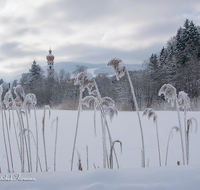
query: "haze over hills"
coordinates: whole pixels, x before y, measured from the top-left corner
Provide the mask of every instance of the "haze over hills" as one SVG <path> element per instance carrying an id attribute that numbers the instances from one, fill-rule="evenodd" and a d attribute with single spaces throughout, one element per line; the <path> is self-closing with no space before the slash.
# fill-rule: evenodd
<path id="1" fill-rule="evenodd" d="M 90 63 L 76 62 L 61 62 L 57 63 L 54 63 L 54 69 L 59 73 L 60 70 L 63 69 L 67 72 L 68 72 L 72 75 L 73 70 L 74 70 L 76 65 L 85 66 L 88 68 L 88 69 L 90 73 L 90 69 L 94 69 L 94 73 L 91 73 L 95 75 L 96 75 L 100 73 L 105 73 L 109 75 L 114 75 L 113 69 L 111 67 L 107 67 L 107 64 L 105 63 L 94 64 Z M 126 64 L 127 68 L 131 71 L 138 70 L 142 69 L 142 64 Z M 19 81 L 21 77 L 22 72 L 21 74 L 16 76 L 9 79 L 9 82 L 11 82 L 15 80 L 16 78 Z M 42 67 L 44 71 L 47 69 L 47 65 L 43 66 Z M 30 66 L 27 70 L 28 73 L 30 68 L 31 68 L 31 64 Z"/>
<path id="2" fill-rule="evenodd" d="M 101 73 L 107 73 L 109 75 L 113 75 L 114 73 L 111 67 L 107 67 L 107 64 L 105 63 L 94 64 L 90 63 L 76 62 L 59 62 L 54 64 L 54 69 L 58 72 L 62 69 L 63 69 L 71 74 L 72 74 L 73 70 L 74 70 L 76 65 L 85 66 L 89 69 L 95 69 L 94 72 L 95 75 Z M 129 70 L 133 71 L 134 70 L 138 70 L 142 69 L 142 64 L 128 64 L 126 65 L 128 69 Z M 44 66 L 43 69 L 45 70 L 47 67 L 48 66 Z"/>

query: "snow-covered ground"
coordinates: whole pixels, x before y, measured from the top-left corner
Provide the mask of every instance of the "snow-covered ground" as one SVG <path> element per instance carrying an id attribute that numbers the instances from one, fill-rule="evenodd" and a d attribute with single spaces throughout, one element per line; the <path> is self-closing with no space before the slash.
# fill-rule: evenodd
<path id="1" fill-rule="evenodd" d="M 172 127 L 178 126 L 178 120 L 177 113 L 173 111 L 161 111 L 155 113 L 158 115 L 158 125 L 162 166 L 159 166 L 156 132 L 155 124 L 140 112 L 144 134 L 145 152 L 145 160 L 147 168 L 141 168 L 141 136 L 136 112 L 119 112 L 117 117 L 114 117 L 113 122 L 108 122 L 113 140 L 120 140 L 122 143 L 122 155 L 119 144 L 115 144 L 116 153 L 118 157 L 120 170 L 118 170 L 114 160 L 114 170 L 103 169 L 103 160 L 100 112 L 97 112 L 97 136 L 94 135 L 93 111 L 82 111 L 81 113 L 77 139 L 76 149 L 80 154 L 83 171 L 77 171 L 78 167 L 77 165 L 78 161 L 77 152 L 75 152 L 73 172 L 70 171 L 72 149 L 77 116 L 77 111 L 70 111 L 52 110 L 50 120 L 46 113 L 45 126 L 45 132 L 47 151 L 47 157 L 49 172 L 35 173 L 35 150 L 33 140 L 31 140 L 32 148 L 33 173 L 21 173 L 20 172 L 20 161 L 15 138 L 13 126 L 11 128 L 11 143 L 13 155 L 15 173 L 7 174 L 7 165 L 3 139 L 2 130 L 0 130 L 0 164 L 1 168 L 0 181 L 0 187 L 9 189 L 200 189 L 200 133 L 199 128 L 195 134 L 194 126 L 190 136 L 190 155 L 189 166 L 182 166 L 182 156 L 180 138 L 180 133 L 173 131 L 173 139 L 170 140 L 167 166 L 165 166 L 165 158 L 167 142 L 169 133 Z M 44 150 L 42 136 L 42 124 L 43 110 L 37 110 L 39 133 L 39 155 L 41 162 L 43 171 L 45 170 Z M 54 170 L 55 122 L 52 130 L 51 125 L 52 121 L 58 116 L 58 134 L 56 164 L 56 173 Z M 22 182 L 22 181 L 14 181 L 16 173 L 20 173 L 21 178 L 35 178 L 35 181 Z M 35 136 L 35 128 L 34 115 L 32 112 L 30 118 L 31 130 Z M 199 112 L 188 112 L 188 118 L 194 117 L 200 123 Z M 88 146 L 89 162 L 89 171 L 87 171 L 86 146 Z M 12 181 L 2 181 L 6 178 L 12 177 Z M 183 128 L 183 111 L 181 113 L 182 130 Z M 107 136 L 107 148 L 109 153 L 109 140 Z M 177 161 L 180 161 L 181 166 L 177 166 Z"/>

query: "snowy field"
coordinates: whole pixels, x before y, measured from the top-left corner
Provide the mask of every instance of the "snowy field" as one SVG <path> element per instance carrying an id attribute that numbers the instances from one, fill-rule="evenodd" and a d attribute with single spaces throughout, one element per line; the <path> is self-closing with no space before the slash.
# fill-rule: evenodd
<path id="1" fill-rule="evenodd" d="M 20 173 L 20 161 L 15 138 L 13 126 L 11 128 L 11 143 L 13 155 L 15 173 L 7 174 L 7 165 L 3 139 L 2 130 L 0 132 L 0 164 L 1 168 L 0 181 L 1 189 L 200 189 L 200 129 L 195 133 L 195 126 L 189 134 L 190 142 L 190 153 L 189 166 L 183 166 L 182 157 L 180 136 L 179 132 L 173 132 L 173 138 L 170 139 L 167 166 L 165 166 L 165 161 L 167 142 L 171 128 L 178 125 L 178 118 L 176 111 L 160 111 L 155 113 L 158 115 L 158 129 L 160 141 L 161 159 L 162 167 L 159 166 L 156 132 L 155 124 L 140 112 L 144 134 L 145 152 L 145 161 L 147 168 L 141 168 L 141 138 L 136 112 L 118 112 L 118 116 L 113 118 L 113 122 L 108 122 L 112 137 L 112 140 L 120 140 L 122 143 L 122 154 L 119 143 L 114 144 L 119 163 L 119 171 L 114 159 L 114 170 L 103 169 L 102 133 L 100 113 L 97 111 L 97 136 L 94 135 L 94 130 L 93 111 L 82 111 L 81 113 L 77 139 L 76 146 L 76 150 L 74 159 L 73 172 L 70 172 L 71 164 L 71 156 L 77 116 L 77 111 L 71 111 L 51 110 L 51 114 L 50 119 L 46 113 L 45 126 L 45 132 L 47 151 L 47 159 L 49 172 L 40 172 L 36 173 L 35 170 L 36 161 L 35 156 L 35 149 L 33 139 L 31 139 L 32 155 L 33 169 L 33 173 Z M 43 171 L 45 170 L 45 164 L 43 143 L 42 136 L 42 124 L 43 110 L 37 110 L 39 134 L 39 155 Z M 54 157 L 55 135 L 56 128 L 54 122 L 52 130 L 51 123 L 58 115 L 58 132 L 56 162 L 56 172 L 54 172 Z M 30 128 L 35 136 L 35 128 L 34 115 L 32 111 L 30 118 Z M 199 112 L 188 112 L 187 117 L 189 118 L 194 117 L 200 125 Z M 21 174 L 21 178 L 34 178 L 36 181 L 15 181 L 16 173 Z M 80 154 L 83 171 L 78 171 L 78 164 L 77 150 Z M 87 169 L 86 146 L 88 146 L 89 164 L 89 172 Z M 181 112 L 181 121 L 183 130 L 183 112 Z M 107 136 L 107 148 L 109 153 L 109 140 Z M 12 178 L 11 181 L 2 181 L 6 179 Z M 180 166 L 177 166 L 177 161 L 180 161 Z M 25 167 L 27 170 L 27 163 Z"/>

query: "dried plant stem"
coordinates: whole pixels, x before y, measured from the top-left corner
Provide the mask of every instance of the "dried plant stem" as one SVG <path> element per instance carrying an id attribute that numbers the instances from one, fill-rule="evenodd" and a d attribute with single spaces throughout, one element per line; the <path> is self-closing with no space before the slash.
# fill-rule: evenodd
<path id="1" fill-rule="evenodd" d="M 73 168 L 73 166 L 74 155 L 75 149 L 76 141 L 78 129 L 79 121 L 80 114 L 81 108 L 82 93 L 81 86 L 80 88 L 80 95 L 79 100 L 78 113 L 76 127 L 74 141 L 72 153 L 71 166 L 71 172 Z"/>
<path id="2" fill-rule="evenodd" d="M 99 102 L 98 101 L 98 106 L 101 112 L 101 118 L 102 116 L 105 124 L 104 128 L 105 130 L 105 126 L 106 126 L 108 133 L 110 144 L 110 148 L 112 145 L 112 140 L 110 132 L 107 121 L 103 108 Z M 96 80 L 95 83 L 95 87 L 98 94 L 99 99 L 101 99 L 101 97 L 98 87 L 96 83 Z M 117 156 L 115 150 L 116 149 L 113 149 L 115 156 L 118 169 L 119 169 L 119 166 Z M 105 148 L 105 152 L 104 152 L 107 159 L 108 169 L 109 167 L 108 157 L 106 147 L 106 145 Z M 103 133 L 106 134 L 106 133 L 107 132 Z"/>
<path id="3" fill-rule="evenodd" d="M 20 125 L 20 132 L 24 131 L 23 130 L 23 122 L 20 108 L 18 109 L 16 105 L 15 100 L 14 101 L 13 97 L 11 97 L 13 104 L 14 108 L 16 111 Z M 23 135 L 21 135 L 20 138 L 21 151 L 20 152 L 21 158 L 20 156 L 21 162 L 21 172 L 24 172 L 24 146 L 23 139 Z"/>
<path id="4" fill-rule="evenodd" d="M 180 114 L 178 103 L 177 96 L 176 98 L 175 102 L 176 100 L 176 105 L 178 117 L 179 125 L 180 135 L 181 141 L 182 153 L 183 165 L 185 165 L 185 157 L 184 148 L 183 137 L 181 125 Z"/>
<path id="5" fill-rule="evenodd" d="M 96 106 L 94 106 L 94 131 L 95 137 L 97 135 L 96 132 Z"/>
<path id="6" fill-rule="evenodd" d="M 38 145 L 38 131 L 37 122 L 36 109 L 34 105 L 34 111 L 35 119 L 36 133 L 36 172 L 38 172 L 38 163 L 39 153 L 37 152 L 39 152 L 38 148 L 39 150 Z"/>
<path id="7" fill-rule="evenodd" d="M 106 149 L 105 134 L 105 128 L 103 124 L 103 119 L 101 114 L 102 131 L 102 138 L 103 152 L 103 168 L 106 168 Z"/>
<path id="8" fill-rule="evenodd" d="M 176 126 L 174 126 L 170 131 L 168 138 L 166 152 L 165 165 L 166 167 L 167 165 L 168 151 L 170 139 L 171 134 L 172 136 L 172 131 L 174 130 L 178 131 L 180 129 Z"/>
<path id="9" fill-rule="evenodd" d="M 25 157 L 24 152 L 24 143 L 25 145 L 27 158 L 28 170 L 30 173 L 30 165 L 29 160 L 28 147 L 26 137 L 23 132 L 25 130 L 24 125 L 24 124 L 23 120 L 22 115 L 20 110 L 20 114 L 22 126 L 21 134 L 22 138 L 22 152 L 23 166 L 25 164 L 25 160 L 24 155 Z"/>
<path id="10" fill-rule="evenodd" d="M 189 160 L 189 142 L 188 139 L 189 141 L 188 137 L 189 138 L 188 134 L 188 130 L 189 130 L 187 127 L 187 108 L 185 104 L 184 107 L 184 125 L 185 139 L 186 154 L 186 161 L 188 166 Z"/>
<path id="11" fill-rule="evenodd" d="M 110 148 L 112 145 L 112 140 L 109 128 L 107 122 L 106 117 L 102 108 L 100 104 L 99 106 L 100 110 L 102 114 L 103 118 L 105 122 L 105 125 L 108 133 L 110 144 Z M 117 157 L 114 147 L 113 150 L 115 155 L 117 166 L 118 170 L 119 168 L 119 166 Z"/>
<path id="12" fill-rule="evenodd" d="M 87 165 L 87 170 L 89 170 L 89 164 L 88 151 L 88 145 L 86 145 L 86 153 Z"/>
<path id="13" fill-rule="evenodd" d="M 159 159 L 159 163 L 161 167 L 161 161 L 160 148 L 159 139 L 158 130 L 157 119 L 155 120 L 156 124 L 156 128 L 157 140 L 158 149 Z"/>
<path id="14" fill-rule="evenodd" d="M 32 172 L 32 165 L 31 152 L 30 137 L 30 132 L 29 123 L 27 109 L 25 106 L 25 112 L 27 124 L 28 133 L 27 131 L 28 135 L 28 145 L 29 159 L 30 168 L 30 172 Z"/>
<path id="15" fill-rule="evenodd" d="M 12 172 L 14 172 L 14 167 L 13 163 L 12 152 L 10 138 L 9 129 L 7 121 L 7 118 L 5 110 L 4 109 L 4 113 L 6 125 L 8 140 L 9 148 L 10 152 L 10 156 L 11 162 Z"/>
<path id="16" fill-rule="evenodd" d="M 192 117 L 193 118 L 188 119 L 187 122 L 186 138 L 187 145 L 186 143 L 187 146 L 186 147 L 186 152 L 187 164 L 189 164 L 189 133 L 191 129 L 192 125 L 192 120 L 195 121 L 196 124 L 195 133 L 197 132 L 197 123 L 196 119 Z"/>
<path id="17" fill-rule="evenodd" d="M 15 124 L 14 112 L 13 108 L 12 111 L 13 123 L 15 134 L 17 145 L 19 156 L 20 157 L 20 161 L 23 161 L 21 159 L 20 150 L 19 143 L 17 135 L 17 132 Z"/>
<path id="18" fill-rule="evenodd" d="M 35 147 L 37 150 L 37 147 L 35 139 L 33 134 L 30 130 L 30 134 L 32 135 L 34 142 Z M 41 173 L 42 171 L 42 169 L 41 162 L 38 154 L 38 160 L 40 167 Z"/>
<path id="19" fill-rule="evenodd" d="M 132 82 L 128 71 L 126 67 L 126 71 L 128 78 L 131 89 L 132 94 L 133 96 L 134 104 L 136 108 L 137 113 L 140 127 L 141 134 L 142 146 L 142 158 L 141 162 L 143 163 L 141 163 L 142 167 L 145 167 L 145 155 L 144 140 L 142 126 L 140 117 L 139 112 L 139 110 L 137 102 L 135 95 L 135 94 Z"/>
<path id="20" fill-rule="evenodd" d="M 43 138 L 44 152 L 45 160 L 45 164 L 46 172 L 48 172 L 47 159 L 46 150 L 45 137 L 45 113 L 42 121 L 43 126 L 42 129 Z"/>
<path id="21" fill-rule="evenodd" d="M 3 133 L 4 143 L 6 155 L 8 168 L 8 172 L 10 173 L 10 167 L 9 163 L 8 152 L 6 142 L 5 132 L 4 125 L 3 112 L 2 107 L 2 103 L 1 101 L 0 108 L 1 106 L 1 110 L 2 124 L 2 129 Z M 1 95 L 0 97 L 0 102 L 1 100 Z"/>
<path id="22" fill-rule="evenodd" d="M 53 126 L 53 122 L 56 121 L 56 128 L 55 141 L 54 155 L 54 171 L 56 171 L 56 151 L 57 143 L 57 139 L 58 125 L 58 117 L 56 117 L 56 118 L 52 123 Z"/>
<path id="23" fill-rule="evenodd" d="M 122 142 L 118 140 L 117 140 L 113 142 L 112 141 L 112 145 L 110 149 L 110 169 L 113 169 L 113 154 L 112 153 L 114 148 L 114 144 L 117 142 L 121 143 L 120 144 L 121 150 L 122 153 Z"/>

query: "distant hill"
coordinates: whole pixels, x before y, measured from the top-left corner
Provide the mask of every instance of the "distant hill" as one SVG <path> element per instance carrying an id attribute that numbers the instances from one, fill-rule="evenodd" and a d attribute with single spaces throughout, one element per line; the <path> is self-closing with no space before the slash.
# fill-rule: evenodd
<path id="1" fill-rule="evenodd" d="M 105 63 L 94 64 L 90 63 L 74 62 L 59 62 L 54 64 L 54 69 L 58 72 L 62 69 L 63 69 L 67 72 L 72 73 L 75 68 L 76 65 L 83 65 L 87 67 L 89 69 L 94 69 L 94 74 L 96 75 L 100 73 L 107 73 L 109 75 L 113 75 L 114 73 L 111 67 L 107 67 L 107 64 Z M 127 69 L 132 71 L 137 70 L 143 69 L 141 64 L 127 64 Z M 48 66 L 44 66 L 43 69 L 45 70 L 47 67 Z"/>
<path id="2" fill-rule="evenodd" d="M 71 74 L 72 74 L 73 70 L 74 70 L 76 65 L 83 65 L 87 67 L 89 71 L 90 72 L 95 76 L 100 73 L 105 73 L 109 75 L 114 75 L 113 69 L 111 67 L 107 67 L 107 64 L 105 63 L 94 64 L 90 63 L 76 62 L 59 62 L 54 64 L 54 69 L 59 73 L 60 70 L 63 69 Z M 127 68 L 131 71 L 138 70 L 142 69 L 142 64 L 126 64 Z M 21 77 L 21 73 L 20 75 L 13 77 L 8 81 L 11 82 L 15 80 L 16 78 L 19 81 Z M 45 70 L 47 69 L 47 65 L 41 67 Z M 28 73 L 28 68 L 27 71 Z"/>

